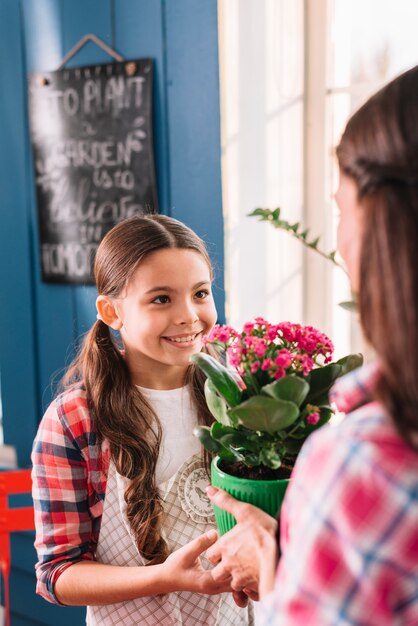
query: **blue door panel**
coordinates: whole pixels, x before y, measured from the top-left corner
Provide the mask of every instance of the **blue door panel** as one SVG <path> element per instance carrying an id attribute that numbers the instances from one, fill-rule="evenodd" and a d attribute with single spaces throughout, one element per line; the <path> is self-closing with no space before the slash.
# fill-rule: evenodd
<path id="1" fill-rule="evenodd" d="M 215 293 L 219 319 L 224 321 L 223 268 L 223 229 L 220 156 L 219 84 L 218 75 L 217 30 L 217 2 L 179 0 L 166 3 L 167 82 L 171 199 L 174 216 L 190 225 L 207 243 L 217 271 L 217 288 Z"/>
<path id="2" fill-rule="evenodd" d="M 1 219 L 0 238 L 0 352 L 1 396 L 4 420 L 4 441 L 16 445 L 20 464 L 27 465 L 38 416 L 38 403 L 39 391 L 36 374 L 36 321 L 33 312 L 33 280 L 30 254 L 31 242 L 26 174 L 26 154 L 27 138 L 25 124 L 25 78 L 22 51 L 23 42 L 18 4 L 13 0 L 3 0 L 0 4 L 0 183 L 1 192 L 0 213 Z"/>
<path id="3" fill-rule="evenodd" d="M 170 214 L 171 204 L 170 200 L 168 152 L 165 62 L 164 25 L 165 14 L 162 0 L 126 0 L 115 4 L 115 46 L 126 59 L 149 57 L 153 59 L 154 79 L 154 111 L 154 139 L 155 159 L 160 212 Z"/>
<path id="4" fill-rule="evenodd" d="M 31 446 L 39 420 L 55 392 L 56 384 L 73 355 L 77 342 L 95 320 L 95 290 L 93 286 L 79 287 L 46 284 L 41 282 L 36 200 L 27 111 L 27 72 L 46 72 L 57 68 L 65 54 L 87 33 L 95 33 L 127 59 L 148 56 L 154 60 L 154 141 L 160 210 L 187 223 L 206 240 L 218 274 L 216 297 L 219 316 L 223 320 L 223 230 L 220 173 L 220 142 L 217 40 L 217 0 L 31 0 L 0 0 L 0 187 L 2 191 L 0 206 L 0 373 L 5 442 L 17 446 L 20 466 L 28 466 Z M 54 606 L 35 595 L 33 532 L 13 535 L 12 547 L 13 563 L 11 578 L 12 626 L 81 626 L 85 621 L 85 609 Z M 68 63 L 68 67 L 110 61 L 110 57 L 90 41 Z"/>

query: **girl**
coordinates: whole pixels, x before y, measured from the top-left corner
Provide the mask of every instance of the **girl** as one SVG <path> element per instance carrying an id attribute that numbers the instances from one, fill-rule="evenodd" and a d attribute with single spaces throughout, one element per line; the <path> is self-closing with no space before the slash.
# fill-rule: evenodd
<path id="1" fill-rule="evenodd" d="M 215 583 L 197 556 L 216 540 L 211 506 L 205 494 L 207 475 L 198 440 L 192 435 L 195 424 L 212 422 L 204 400 L 202 375 L 188 363 L 190 356 L 202 349 L 202 338 L 216 322 L 216 312 L 211 292 L 212 270 L 205 246 L 195 233 L 178 221 L 158 214 L 131 218 L 118 224 L 105 236 L 97 252 L 94 271 L 98 293 L 97 302 L 98 319 L 86 337 L 81 350 L 64 378 L 64 392 L 51 404 L 43 418 L 33 448 L 33 494 L 35 506 L 38 592 L 49 601 L 64 605 L 87 605 L 87 624 L 92 626 L 129 625 L 242 625 L 251 623 L 251 609 L 238 609 L 229 593 L 229 582 Z M 123 349 L 114 338 L 118 332 Z"/>
<path id="2" fill-rule="evenodd" d="M 346 263 L 354 291 L 358 293 L 359 311 L 365 337 L 378 355 L 375 361 L 341 379 L 333 393 L 339 410 L 352 413 L 338 425 L 320 430 L 309 438 L 298 459 L 281 514 L 281 558 L 274 582 L 276 545 L 274 541 L 275 521 L 253 507 L 241 504 L 223 492 L 209 487 L 211 500 L 236 516 L 239 524 L 206 553 L 213 563 L 221 562 L 213 571 L 214 580 L 221 581 L 232 576 L 232 585 L 236 590 L 248 586 L 264 596 L 264 625 L 319 625 L 398 626 L 418 624 L 418 164 L 418 66 L 395 79 L 363 105 L 349 121 L 337 149 L 341 183 L 335 197 L 341 211 L 337 245 Z"/>

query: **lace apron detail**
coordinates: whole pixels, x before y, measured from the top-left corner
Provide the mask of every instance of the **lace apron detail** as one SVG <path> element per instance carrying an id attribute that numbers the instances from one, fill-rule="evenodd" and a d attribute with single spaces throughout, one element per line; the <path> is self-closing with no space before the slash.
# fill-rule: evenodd
<path id="1" fill-rule="evenodd" d="M 230 593 L 212 596 L 189 592 L 177 592 L 156 596 L 151 596 L 109 605 L 87 607 L 87 626 L 254 626 L 252 605 L 245 609 L 241 609 L 236 606 Z M 213 511 L 205 492 L 208 481 L 207 475 L 199 455 L 194 455 L 182 465 L 176 474 L 168 481 L 160 485 L 165 515 L 163 533 L 171 552 L 179 548 L 214 527 Z M 128 480 L 118 475 L 112 462 L 109 469 L 105 501 L 96 556 L 98 562 L 122 566 L 142 566 L 147 563 L 136 546 L 126 515 L 126 505 L 123 497 Z M 212 567 L 206 558 L 202 557 L 204 568 Z"/>

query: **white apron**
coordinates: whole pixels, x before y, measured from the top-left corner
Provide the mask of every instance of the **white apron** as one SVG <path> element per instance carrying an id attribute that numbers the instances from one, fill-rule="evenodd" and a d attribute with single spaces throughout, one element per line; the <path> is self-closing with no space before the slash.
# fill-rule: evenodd
<path id="1" fill-rule="evenodd" d="M 87 626 L 250 626 L 254 625 L 252 605 L 245 609 L 241 609 L 236 606 L 230 593 L 212 596 L 189 592 L 177 592 L 158 596 L 151 596 L 109 605 L 87 607 Z M 168 481 L 160 485 L 164 511 L 166 516 L 163 528 L 163 535 L 167 542 L 171 553 L 175 550 L 214 527 L 213 510 L 204 490 L 208 483 L 208 478 L 199 455 L 194 455 L 182 465 L 176 474 Z M 138 551 L 126 517 L 126 507 L 124 496 L 127 480 L 119 475 L 111 461 L 109 469 L 104 507 L 96 556 L 98 562 L 122 566 L 136 566 L 145 565 L 146 561 Z M 212 567 L 206 558 L 201 557 L 204 568 Z"/>

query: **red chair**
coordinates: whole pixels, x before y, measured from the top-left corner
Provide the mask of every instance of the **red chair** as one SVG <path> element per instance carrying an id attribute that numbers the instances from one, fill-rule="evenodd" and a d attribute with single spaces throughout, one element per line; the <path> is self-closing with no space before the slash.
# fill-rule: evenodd
<path id="1" fill-rule="evenodd" d="M 0 471 L 0 563 L 4 584 L 4 590 L 6 617 L 6 626 L 10 626 L 10 609 L 9 586 L 9 578 L 11 561 L 10 540 L 10 532 L 29 530 L 34 529 L 34 514 L 33 507 L 23 507 L 9 508 L 8 497 L 13 494 L 31 493 L 31 470 L 17 470 L 15 471 Z"/>

